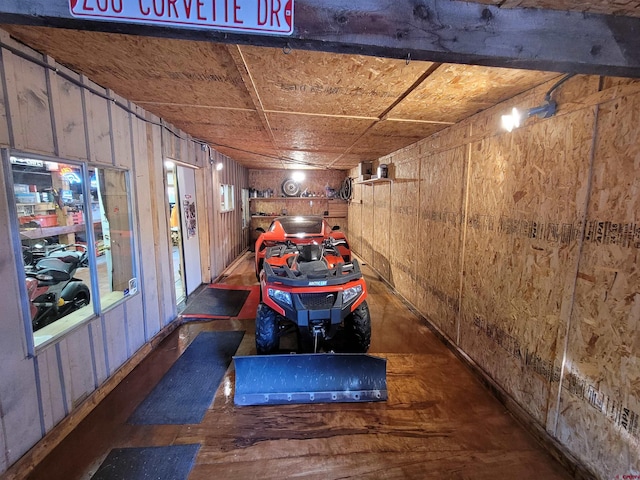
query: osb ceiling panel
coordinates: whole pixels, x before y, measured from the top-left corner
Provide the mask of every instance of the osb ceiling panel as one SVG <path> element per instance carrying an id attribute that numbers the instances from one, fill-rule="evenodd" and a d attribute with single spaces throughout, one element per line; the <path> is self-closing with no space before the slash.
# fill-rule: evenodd
<path id="1" fill-rule="evenodd" d="M 277 114 L 269 113 L 268 118 L 277 143 L 282 148 L 287 148 L 309 150 L 318 150 L 340 152 L 351 145 L 373 124 L 373 120 L 364 120 L 356 118 L 342 118 L 318 116 L 308 116 L 288 114 Z"/>
<path id="2" fill-rule="evenodd" d="M 335 159 L 339 157 L 340 153 L 328 152 L 315 152 L 295 150 L 279 150 L 283 158 L 293 164 L 308 165 L 308 166 L 317 165 L 324 165 L 329 166 Z"/>
<path id="3" fill-rule="evenodd" d="M 268 134 L 262 125 L 256 111 L 234 111 L 188 106 L 164 105 L 149 105 L 142 103 L 141 106 L 164 118 L 177 119 L 173 124 L 197 138 L 216 138 L 215 144 L 230 145 L 237 143 L 240 134 L 244 146 L 254 145 L 267 146 L 273 149 L 273 144 Z"/>
<path id="4" fill-rule="evenodd" d="M 542 83 L 557 75 L 550 73 L 421 62 L 295 50 L 286 54 L 282 49 L 214 44 L 210 43 L 13 25 L 2 27 L 19 40 L 130 100 L 249 168 L 293 168 L 301 165 L 329 168 L 350 169 L 362 160 L 372 160 L 409 145 L 469 116 Z"/>
<path id="5" fill-rule="evenodd" d="M 554 73 L 475 66 L 455 65 L 442 65 L 394 109 L 389 113 L 389 118 L 447 122 L 455 123 L 540 84 L 560 74 Z"/>
<path id="6" fill-rule="evenodd" d="M 97 83 L 110 88 L 134 102 L 156 102 L 192 105 L 205 105 L 252 109 L 253 105 L 235 65 L 227 52 L 226 46 L 209 43 L 82 31 L 15 26 L 5 27 L 23 42 L 42 52 L 49 52 L 57 61 L 83 73 Z"/>
<path id="7" fill-rule="evenodd" d="M 504 8 L 534 8 L 549 9 L 565 11 L 577 11 L 598 14 L 620 15 L 625 16 L 640 17 L 640 2 L 636 0 L 591 0 L 587 1 L 579 0 L 474 0 L 474 2 L 495 5 Z"/>
<path id="8" fill-rule="evenodd" d="M 380 122 L 375 125 L 362 137 L 356 142 L 349 152 L 353 154 L 374 154 L 373 159 L 387 154 L 414 143 L 439 131 L 447 126 L 440 124 L 417 123 L 390 121 L 388 120 Z"/>
<path id="9" fill-rule="evenodd" d="M 354 55 L 345 55 L 297 50 L 285 55 L 284 50 L 242 46 L 241 50 L 261 98 L 265 110 L 372 117 L 378 117 L 401 95 L 412 85 L 419 76 L 431 66 L 431 62 L 411 62 L 407 65 L 407 61 Z"/>

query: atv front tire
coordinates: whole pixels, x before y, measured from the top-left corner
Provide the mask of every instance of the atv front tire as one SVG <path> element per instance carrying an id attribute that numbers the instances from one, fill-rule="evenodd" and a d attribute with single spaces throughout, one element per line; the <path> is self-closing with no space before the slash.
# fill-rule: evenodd
<path id="1" fill-rule="evenodd" d="M 266 305 L 260 302 L 256 316 L 256 347 L 258 355 L 270 354 L 276 352 L 279 346 L 279 333 L 277 316 L 276 312 Z"/>
<path id="2" fill-rule="evenodd" d="M 351 353 L 366 353 L 370 345 L 371 337 L 371 327 L 370 314 L 366 301 L 359 306 L 349 315 L 344 320 L 345 342 L 346 350 Z"/>

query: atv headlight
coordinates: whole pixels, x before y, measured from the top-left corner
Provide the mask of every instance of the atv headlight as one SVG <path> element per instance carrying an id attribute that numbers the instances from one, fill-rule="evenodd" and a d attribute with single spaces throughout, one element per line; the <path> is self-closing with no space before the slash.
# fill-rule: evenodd
<path id="1" fill-rule="evenodd" d="M 268 296 L 275 301 L 279 303 L 288 305 L 288 306 L 292 307 L 292 301 L 290 293 L 283 291 L 275 289 L 269 288 L 268 291 Z"/>
<path id="2" fill-rule="evenodd" d="M 362 292 L 362 287 L 361 285 L 357 285 L 353 287 L 351 287 L 343 291 L 343 303 L 349 303 L 354 299 L 359 296 Z"/>

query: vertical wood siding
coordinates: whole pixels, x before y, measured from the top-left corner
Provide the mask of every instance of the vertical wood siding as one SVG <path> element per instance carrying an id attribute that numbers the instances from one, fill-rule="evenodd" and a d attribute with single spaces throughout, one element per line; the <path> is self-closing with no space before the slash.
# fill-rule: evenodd
<path id="1" fill-rule="evenodd" d="M 3 366 L 0 372 L 0 474 L 8 468 L 103 384 L 164 327 L 176 320 L 176 311 L 163 160 L 173 158 L 197 168 L 198 210 L 200 245 L 203 250 L 202 281 L 207 282 L 219 274 L 246 247 L 248 238 L 241 228 L 240 191 L 247 186 L 247 171 L 231 159 L 212 151 L 212 161 L 224 161 L 225 169 L 217 174 L 209 161 L 209 151 L 170 125 L 158 126 L 162 121 L 123 98 L 22 45 L 14 42 L 5 32 L 0 31 L 2 41 L 34 58 L 77 78 L 83 84 L 110 97 L 105 99 L 60 77 L 49 70 L 2 48 L 0 66 L 0 146 L 25 152 L 127 169 L 130 175 L 132 213 L 136 235 L 135 254 L 140 292 L 50 344 L 38 349 L 33 357 L 28 356 L 27 337 L 22 319 L 19 283 L 10 228 L 0 229 L 0 275 L 4 281 L 3 314 L 0 318 L 0 361 Z M 226 214 L 219 213 L 218 181 L 236 185 L 236 210 Z M 11 225 L 9 213 L 13 195 L 4 188 L 0 193 L 0 224 Z M 0 183 L 6 186 L 10 173 L 1 169 Z M 152 123 L 145 122 L 119 105 L 124 105 Z"/>

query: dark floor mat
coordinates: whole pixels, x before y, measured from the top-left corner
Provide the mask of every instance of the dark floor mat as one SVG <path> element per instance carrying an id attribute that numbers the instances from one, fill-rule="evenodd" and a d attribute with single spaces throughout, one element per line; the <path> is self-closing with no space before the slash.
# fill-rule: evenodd
<path id="1" fill-rule="evenodd" d="M 193 298 L 188 300 L 186 309 L 181 313 L 182 315 L 199 316 L 234 317 L 238 315 L 242 308 L 251 290 L 241 289 L 236 290 L 230 289 L 220 289 L 213 287 L 205 288 Z"/>
<path id="2" fill-rule="evenodd" d="M 201 332 L 129 418 L 128 423 L 133 424 L 199 424 L 212 401 L 216 391 L 244 335 L 244 331 L 229 331 L 227 332 Z"/>
<path id="3" fill-rule="evenodd" d="M 193 466 L 200 445 L 196 444 L 176 445 L 170 446 L 112 449 L 96 473 L 92 476 L 92 480 L 154 480 L 159 479 L 186 480 Z"/>

